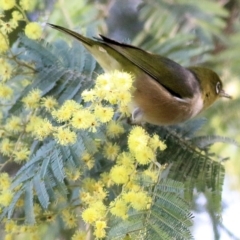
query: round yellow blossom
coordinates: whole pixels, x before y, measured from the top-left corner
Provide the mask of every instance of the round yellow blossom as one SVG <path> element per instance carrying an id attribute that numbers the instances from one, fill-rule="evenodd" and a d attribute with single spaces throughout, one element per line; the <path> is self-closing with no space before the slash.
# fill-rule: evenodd
<path id="1" fill-rule="evenodd" d="M 113 74 L 112 79 L 113 77 L 113 82 L 115 86 L 118 90 L 125 91 L 130 90 L 132 86 L 133 80 L 133 76 L 131 74 L 124 72 L 118 71 L 114 71 Z"/>
<path id="2" fill-rule="evenodd" d="M 95 88 L 98 88 L 103 89 L 107 91 L 114 89 L 113 79 L 112 78 L 112 74 L 110 73 L 104 73 L 100 75 L 99 75 L 96 80 L 96 84 Z"/>
<path id="3" fill-rule="evenodd" d="M 6 124 L 5 127 L 7 131 L 17 133 L 15 132 L 20 132 L 22 129 L 22 120 L 21 118 L 16 116 L 13 116 L 9 119 L 8 119 Z"/>
<path id="4" fill-rule="evenodd" d="M 43 119 L 43 121 L 42 122 L 38 124 L 37 129 L 38 130 L 35 130 L 36 135 L 41 141 L 44 137 L 45 138 L 51 134 L 54 128 L 48 119 Z"/>
<path id="5" fill-rule="evenodd" d="M 74 113 L 80 109 L 81 107 L 78 103 L 73 100 L 68 100 L 63 103 L 63 105 L 57 110 L 53 111 L 52 116 L 57 119 L 58 122 L 64 122 L 70 120 L 70 119 Z"/>
<path id="6" fill-rule="evenodd" d="M 68 128 L 64 128 L 60 127 L 58 128 L 56 133 L 54 133 L 54 136 L 57 142 L 62 145 L 74 144 L 76 142 L 77 138 L 77 137 L 76 133 L 72 131 Z"/>
<path id="7" fill-rule="evenodd" d="M 118 98 L 117 100 L 116 94 L 115 92 L 111 90 L 107 90 L 99 88 L 97 88 L 95 89 L 96 95 L 96 96 L 98 99 L 99 100 L 104 100 L 108 101 L 111 105 L 117 104 L 118 102 Z"/>
<path id="8" fill-rule="evenodd" d="M 104 98 L 104 100 L 108 101 L 111 105 L 113 105 L 118 104 L 119 100 L 118 97 L 118 93 L 117 95 L 116 91 L 111 91 L 113 90 L 109 91 L 105 91 L 104 89 L 104 91 L 106 95 Z"/>
<path id="9" fill-rule="evenodd" d="M 26 147 L 21 147 L 21 149 L 17 151 L 15 151 L 13 152 L 15 159 L 14 157 L 14 161 L 18 163 L 28 159 L 30 152 L 30 150 Z"/>
<path id="10" fill-rule="evenodd" d="M 67 178 L 72 181 L 75 181 L 79 179 L 82 173 L 81 173 L 80 169 L 76 169 L 72 170 L 67 169 L 65 170 L 66 176 Z"/>
<path id="11" fill-rule="evenodd" d="M 82 182 L 82 186 L 85 191 L 86 189 L 86 191 L 91 193 L 95 190 L 95 186 L 96 182 L 93 178 L 85 178 Z"/>
<path id="12" fill-rule="evenodd" d="M 113 71 L 115 72 L 106 73 L 99 75 L 96 80 L 95 92 L 94 93 L 95 97 L 97 97 L 101 100 L 105 100 L 109 102 L 113 105 L 114 104 L 120 103 L 123 105 L 127 105 L 131 100 L 131 93 L 127 90 L 130 90 L 132 85 L 133 80 L 130 74 L 123 72 L 117 71 Z M 93 98 L 93 95 L 89 95 L 92 96 Z"/>
<path id="13" fill-rule="evenodd" d="M 159 147 L 161 151 L 164 151 L 167 147 L 167 146 L 162 140 L 161 142 L 160 140 L 159 144 L 158 148 Z"/>
<path id="14" fill-rule="evenodd" d="M 4 227 L 5 232 L 9 233 L 13 233 L 17 231 L 18 227 L 16 223 L 17 222 L 15 222 L 12 220 L 8 220 L 5 224 L 5 229 Z"/>
<path id="15" fill-rule="evenodd" d="M 105 107 L 98 105 L 97 105 L 94 110 L 95 117 L 96 116 L 99 120 L 100 122 L 104 123 L 109 122 L 112 118 L 114 113 L 112 108 L 110 107 Z"/>
<path id="16" fill-rule="evenodd" d="M 156 150 L 159 146 L 159 142 L 160 140 L 158 135 L 156 134 L 155 134 L 150 138 L 149 142 L 149 146 L 154 150 Z"/>
<path id="17" fill-rule="evenodd" d="M 63 103 L 62 107 L 66 109 L 68 109 L 72 112 L 74 112 L 83 107 L 80 105 L 80 104 L 73 100 L 67 100 Z"/>
<path id="18" fill-rule="evenodd" d="M 90 207 L 97 210 L 98 212 L 99 217 L 98 217 L 99 219 L 104 217 L 106 213 L 107 208 L 106 207 L 103 203 L 104 202 L 97 200 L 99 201 L 94 201 L 94 202 L 90 204 Z"/>
<path id="19" fill-rule="evenodd" d="M 5 235 L 4 240 L 14 240 L 14 234 L 10 233 L 9 233 Z"/>
<path id="20" fill-rule="evenodd" d="M 125 193 L 124 193 L 122 197 L 123 197 L 123 199 L 126 203 L 130 203 L 130 202 L 134 201 L 134 200 L 136 197 L 136 192 L 134 191 L 130 191 Z"/>
<path id="21" fill-rule="evenodd" d="M 87 233 L 82 231 L 77 230 L 72 237 L 71 240 L 86 240 L 87 238 Z"/>
<path id="22" fill-rule="evenodd" d="M 95 196 L 95 200 L 97 200 L 101 201 L 105 199 L 108 195 L 108 192 L 102 187 L 103 188 L 99 188 L 99 189 L 95 191 L 94 196 Z"/>
<path id="23" fill-rule="evenodd" d="M 10 176 L 6 173 L 0 173 L 0 190 L 5 190 L 9 188 L 11 184 L 11 180 Z"/>
<path id="24" fill-rule="evenodd" d="M 2 8 L 4 10 L 8 10 L 12 9 L 15 5 L 16 4 L 15 0 L 0 0 L 0 8 Z"/>
<path id="25" fill-rule="evenodd" d="M 5 53 L 9 48 L 9 43 L 6 35 L 5 38 L 1 32 L 0 34 L 0 53 Z"/>
<path id="26" fill-rule="evenodd" d="M 150 138 L 149 145 L 153 150 L 157 150 L 155 149 L 160 148 L 161 152 L 162 151 L 166 149 L 166 146 L 164 142 L 160 140 L 158 135 L 155 134 Z"/>
<path id="27" fill-rule="evenodd" d="M 0 64 L 1 62 L 0 69 L 0 76 L 3 82 L 4 82 L 10 79 L 11 77 L 13 68 L 11 64 L 10 64 L 4 60 L 1 59 Z"/>
<path id="28" fill-rule="evenodd" d="M 53 97 L 51 96 L 47 96 L 49 97 L 42 98 L 42 106 L 48 111 L 50 111 L 54 109 L 58 104 L 57 100 Z"/>
<path id="29" fill-rule="evenodd" d="M 13 196 L 13 192 L 9 190 L 3 190 L 2 192 L 1 190 L 0 197 L 0 205 L 4 206 L 5 207 L 9 206 L 12 200 Z"/>
<path id="30" fill-rule="evenodd" d="M 101 180 L 106 187 L 108 188 L 113 185 L 113 182 L 110 177 L 110 174 L 106 172 L 105 172 L 101 174 Z"/>
<path id="31" fill-rule="evenodd" d="M 99 210 L 99 216 L 102 216 L 102 218 L 105 214 L 107 210 L 107 208 L 102 201 L 96 201 L 90 204 L 91 208 L 94 208 Z"/>
<path id="32" fill-rule="evenodd" d="M 130 191 L 128 192 L 123 194 L 123 199 L 128 203 L 130 203 L 133 208 L 139 211 L 142 210 L 146 209 L 148 205 L 151 201 L 151 199 L 148 195 L 147 192 L 141 191 L 133 192 L 135 191 Z"/>
<path id="33" fill-rule="evenodd" d="M 105 99 L 106 95 L 109 93 L 103 89 L 99 88 L 95 86 L 94 90 L 95 94 L 96 101 L 100 101 L 104 99 Z"/>
<path id="34" fill-rule="evenodd" d="M 94 159 L 92 155 L 86 152 L 84 152 L 81 158 L 87 166 L 89 168 L 87 169 L 92 169 L 94 165 Z"/>
<path id="35" fill-rule="evenodd" d="M 39 125 L 43 123 L 41 122 L 45 120 L 40 117 L 33 115 L 29 118 L 29 121 L 26 126 L 26 132 L 32 132 L 34 136 L 35 134 L 35 130 L 37 130 Z"/>
<path id="36" fill-rule="evenodd" d="M 18 25 L 17 21 L 16 21 L 13 19 L 9 20 L 11 21 L 5 22 L 1 22 L 1 32 L 5 35 L 7 35 L 13 31 Z"/>
<path id="37" fill-rule="evenodd" d="M 12 88 L 11 88 L 5 84 L 1 83 L 0 84 L 0 98 L 5 99 L 10 99 L 12 97 L 13 93 L 13 92 Z"/>
<path id="38" fill-rule="evenodd" d="M 95 235 L 97 239 L 104 238 L 106 237 L 106 233 L 105 229 L 98 229 L 96 228 L 94 232 L 94 236 Z"/>
<path id="39" fill-rule="evenodd" d="M 134 191 L 139 191 L 141 188 L 141 186 L 137 184 L 137 183 L 134 179 L 130 179 L 125 186 L 126 189 Z"/>
<path id="40" fill-rule="evenodd" d="M 8 234 L 13 234 L 19 232 L 19 227 L 16 222 L 15 222 L 11 220 L 9 221 L 7 221 L 5 225 L 5 232 L 10 233 Z M 14 235 L 10 236 L 13 237 L 8 239 L 13 240 L 14 240 Z"/>
<path id="41" fill-rule="evenodd" d="M 18 27 L 18 22 L 13 19 L 11 19 L 8 23 L 4 24 L 6 25 L 2 27 L 2 31 L 5 35 L 6 33 L 8 34 L 12 32 L 12 31 Z"/>
<path id="42" fill-rule="evenodd" d="M 117 145 L 110 142 L 107 142 L 104 147 L 103 149 L 103 153 L 106 158 L 110 160 L 115 160 L 120 150 L 120 147 Z"/>
<path id="43" fill-rule="evenodd" d="M 131 102 L 132 96 L 130 92 L 119 92 L 115 95 L 117 95 L 117 98 L 120 105 L 125 106 L 123 105 L 127 106 L 129 106 L 127 105 Z"/>
<path id="44" fill-rule="evenodd" d="M 10 156 L 13 150 L 14 146 L 13 142 L 12 142 L 8 139 L 6 138 L 2 140 L 0 146 L 0 151 L 3 155 L 8 156 Z"/>
<path id="45" fill-rule="evenodd" d="M 91 181 L 88 177 L 89 181 L 84 181 L 83 183 L 83 187 L 86 191 L 87 189 L 90 195 L 91 194 L 91 198 L 90 198 L 89 197 L 87 193 L 84 193 L 83 197 L 88 198 L 86 199 L 87 201 L 89 200 L 91 201 L 93 199 L 91 199 L 93 196 L 96 203 L 96 201 L 98 202 L 100 201 L 102 205 L 102 203 L 101 201 L 106 198 L 107 194 L 107 192 L 104 187 L 104 184 L 100 181 L 95 182 Z M 82 198 L 82 194 L 81 192 L 81 196 Z M 85 185 L 89 184 L 88 185 L 88 186 Z"/>
<path id="46" fill-rule="evenodd" d="M 49 211 L 45 211 L 43 214 L 45 218 L 45 221 L 49 223 L 53 223 L 56 219 L 56 216 L 53 212 Z M 41 216 L 42 214 L 42 210 L 40 214 Z"/>
<path id="47" fill-rule="evenodd" d="M 136 159 L 136 161 L 140 164 L 144 165 L 148 164 L 155 159 L 155 154 L 151 148 L 145 146 L 145 147 L 140 150 L 140 148 L 137 152 L 136 151 L 134 155 Z"/>
<path id="48" fill-rule="evenodd" d="M 115 201 L 110 203 L 111 208 L 110 209 L 111 214 L 121 218 L 124 220 L 127 219 L 128 215 L 127 212 L 128 214 L 128 207 L 126 202 L 122 199 L 119 199 Z"/>
<path id="49" fill-rule="evenodd" d="M 23 19 L 23 15 L 18 11 L 16 11 L 16 10 L 12 12 L 12 18 L 16 21 L 22 20 Z"/>
<path id="50" fill-rule="evenodd" d="M 74 128 L 79 129 L 84 129 L 89 128 L 93 126 L 97 126 L 96 120 L 95 117 L 89 110 L 85 109 L 81 109 L 76 112 L 73 113 L 73 118 L 72 116 L 71 124 Z"/>
<path id="51" fill-rule="evenodd" d="M 159 170 L 152 170 L 148 169 L 144 171 L 143 174 L 151 179 L 154 183 L 157 182 L 158 178 L 160 173 Z"/>
<path id="52" fill-rule="evenodd" d="M 22 233 L 27 233 L 31 234 L 36 233 L 37 230 L 37 226 L 33 225 L 35 226 L 25 225 L 19 225 L 19 232 Z"/>
<path id="53" fill-rule="evenodd" d="M 130 203 L 133 208 L 139 211 L 139 210 L 143 210 L 147 208 L 148 205 L 151 200 L 151 199 L 147 194 L 146 192 L 142 191 L 135 192 L 131 191 L 127 193 L 125 193 L 123 197 L 125 201 Z"/>
<path id="54" fill-rule="evenodd" d="M 99 98 L 101 100 L 106 100 L 110 102 L 112 104 L 116 104 L 118 101 L 116 92 L 118 91 L 114 85 L 114 74 L 112 73 L 105 73 L 100 75 L 99 75 L 96 80 L 95 91 L 95 96 Z"/>
<path id="55" fill-rule="evenodd" d="M 111 180 L 117 184 L 122 184 L 127 183 L 129 179 L 129 175 L 131 170 L 129 172 L 129 168 L 128 170 L 125 166 L 118 165 L 120 166 L 115 166 L 111 169 L 110 174 L 110 176 Z"/>
<path id="56" fill-rule="evenodd" d="M 105 229 L 107 226 L 106 221 L 96 221 L 95 226 L 97 229 Z"/>
<path id="57" fill-rule="evenodd" d="M 21 6 L 23 10 L 28 11 L 32 11 L 34 9 L 36 2 L 36 0 L 20 0 L 20 6 Z"/>
<path id="58" fill-rule="evenodd" d="M 121 116 L 127 116 L 127 117 L 131 116 L 131 112 L 128 106 L 124 105 L 119 104 L 121 105 L 118 107 L 118 111 L 123 115 Z"/>
<path id="59" fill-rule="evenodd" d="M 83 94 L 81 95 L 84 101 L 89 102 L 89 101 L 92 102 L 96 99 L 96 94 L 95 90 L 91 89 L 92 90 L 85 90 L 81 93 Z"/>
<path id="60" fill-rule="evenodd" d="M 33 90 L 29 92 L 27 96 L 22 99 L 22 101 L 27 109 L 34 109 L 38 107 L 40 102 L 41 96 L 41 91 L 38 89 L 33 89 Z"/>
<path id="61" fill-rule="evenodd" d="M 108 137 L 113 138 L 118 136 L 124 132 L 124 130 L 123 126 L 118 122 L 113 120 L 109 122 L 106 127 L 106 132 Z"/>
<path id="62" fill-rule="evenodd" d="M 94 202 L 95 202 L 95 199 L 93 195 L 92 195 L 88 192 L 81 192 L 79 196 L 81 202 L 87 205 L 89 205 Z"/>
<path id="63" fill-rule="evenodd" d="M 34 136 L 38 139 L 41 140 L 45 139 L 47 137 L 53 132 L 54 128 L 51 123 L 48 119 L 37 119 L 39 120 L 35 123 L 35 127 L 33 131 L 32 131 Z"/>
<path id="64" fill-rule="evenodd" d="M 25 32 L 26 36 L 30 38 L 30 39 L 34 39 L 35 40 L 40 38 L 42 33 L 42 29 L 40 25 L 36 22 L 31 22 L 27 24 L 25 28 Z"/>
<path id="65" fill-rule="evenodd" d="M 69 109 L 61 107 L 60 109 L 56 110 L 55 109 L 52 113 L 52 115 L 58 122 L 62 123 L 60 122 L 65 122 L 69 120 L 72 116 L 72 112 L 70 111 L 69 110 Z"/>
<path id="66" fill-rule="evenodd" d="M 139 152 L 137 151 L 141 150 L 147 146 L 148 142 L 150 137 L 149 136 L 143 128 L 139 126 L 135 126 L 131 131 L 128 138 L 128 144 L 130 151 L 135 152 Z"/>
<path id="67" fill-rule="evenodd" d="M 91 224 L 95 222 L 97 219 L 98 221 L 99 215 L 98 210 L 94 208 L 90 208 L 92 207 L 85 209 L 82 213 L 82 217 L 84 221 L 85 222 Z"/>
<path id="68" fill-rule="evenodd" d="M 117 158 L 117 164 L 119 165 L 123 165 L 128 167 L 132 167 L 134 163 L 134 158 L 132 154 L 128 152 L 122 152 Z"/>
<path id="69" fill-rule="evenodd" d="M 62 217 L 63 221 L 65 224 L 67 228 L 73 228 L 77 226 L 77 220 L 76 216 L 72 213 L 71 213 L 69 209 L 64 209 L 66 210 L 62 211 Z"/>

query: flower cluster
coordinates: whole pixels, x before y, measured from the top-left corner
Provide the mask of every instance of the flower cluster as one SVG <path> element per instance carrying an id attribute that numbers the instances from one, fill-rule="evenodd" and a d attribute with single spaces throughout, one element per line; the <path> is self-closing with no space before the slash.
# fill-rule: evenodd
<path id="1" fill-rule="evenodd" d="M 132 84 L 133 82 L 133 77 L 129 74 L 125 72 L 113 71 L 115 72 L 109 73 L 105 73 L 97 77 L 96 82 L 94 89 L 84 91 L 82 95 L 84 100 L 87 102 L 91 102 L 96 104 L 103 100 L 107 101 L 108 102 L 112 105 L 118 104 L 118 110 L 121 112 L 121 110 L 126 108 L 130 102 L 131 100 L 131 92 L 133 88 Z M 107 114 L 103 111 L 97 111 L 97 115 L 98 114 L 100 118 Z"/>
<path id="2" fill-rule="evenodd" d="M 11 240 L 16 238 L 16 236 L 22 236 L 27 239 L 36 239 L 36 240 L 40 239 L 39 236 L 40 230 L 39 232 L 38 226 L 34 225 L 22 225 L 24 224 L 18 225 L 15 221 L 11 220 L 5 220 L 5 230 L 6 234 L 4 239 L 7 240 Z"/>
<path id="3" fill-rule="evenodd" d="M 0 207 L 4 207 L 9 206 L 9 205 L 11 202 L 13 195 L 13 194 L 9 189 L 9 188 L 11 184 L 11 180 L 8 174 L 6 173 L 0 173 Z"/>
<path id="4" fill-rule="evenodd" d="M 129 115 L 128 108 L 131 98 L 133 78 L 129 73 L 115 71 L 111 73 L 106 73 L 98 76 L 94 88 L 83 92 L 81 103 L 71 100 L 66 100 L 61 106 L 53 96 L 43 97 L 40 89 L 32 89 L 22 100 L 24 114 L 17 116 L 13 115 L 4 122 L 0 133 L 4 138 L 0 143 L 0 153 L 12 161 L 20 163 L 29 159 L 31 140 L 36 139 L 42 142 L 52 137 L 59 144 L 64 146 L 77 143 L 78 132 L 88 132 L 93 137 L 100 133 L 105 132 L 105 137 L 99 141 L 94 138 L 94 151 L 89 152 L 85 148 L 80 154 L 81 169 L 71 169 L 64 165 L 64 172 L 69 184 L 77 184 L 81 188 L 78 199 L 81 203 L 81 210 L 74 211 L 74 207 L 66 203 L 64 197 L 59 197 L 57 203 L 63 211 L 59 212 L 47 211 L 43 213 L 39 205 L 34 203 L 34 213 L 37 218 L 52 222 L 60 215 L 65 227 L 77 229 L 80 217 L 85 224 L 92 226 L 94 236 L 98 239 L 106 238 L 107 234 L 109 215 L 124 220 L 128 219 L 130 210 L 139 211 L 146 210 L 151 206 L 152 196 L 148 187 L 140 184 L 141 180 L 147 179 L 148 184 L 153 184 L 157 182 L 161 172 L 156 160 L 156 151 L 163 151 L 166 147 L 157 135 L 150 136 L 141 126 L 127 127 L 131 129 L 127 136 L 124 123 L 121 119 L 123 115 Z M 2 174 L 0 178 L 0 197 L 1 207 L 8 207 L 14 197 L 14 191 L 9 191 L 11 182 L 8 175 Z M 37 234 L 37 228 L 25 228 L 20 230 L 15 222 L 7 221 L 5 225 L 6 236 L 10 239 L 16 232 L 21 233 Z M 96 165 L 96 155 L 110 164 L 109 168 L 96 178 L 86 176 Z M 85 239 L 87 233 L 78 230 L 72 235 L 72 240 Z M 0 97 L 13 94 L 6 86 L 4 90 L 0 91 Z M 110 189 L 122 189 L 112 198 L 109 193 Z M 23 199 L 19 198 L 16 207 L 23 208 Z M 48 118 L 41 115 L 42 110 L 48 114 Z M 125 141 L 122 147 L 119 143 L 119 139 Z M 6 76 L 4 81 L 9 81 Z"/>
<path id="5" fill-rule="evenodd" d="M 28 63 L 24 60 L 20 60 L 19 55 L 22 53 L 15 53 L 14 49 L 10 49 L 12 43 L 9 38 L 10 35 L 13 36 L 15 30 L 20 26 L 19 23 L 24 22 L 26 26 L 24 30 L 26 34 L 29 38 L 36 39 L 40 39 L 42 32 L 40 25 L 36 22 L 30 22 L 26 15 L 26 11 L 31 11 L 34 9 L 36 2 L 35 0 L 22 0 L 18 1 L 14 0 L 0 0 L 0 55 L 1 53 L 0 62 L 0 104 L 2 108 L 1 111 L 5 111 L 14 101 L 15 95 L 19 91 L 20 83 L 23 89 L 26 85 L 26 79 L 24 80 L 19 78 L 15 78 L 20 71 L 24 76 L 24 72 L 25 73 L 29 74 L 34 72 L 34 67 L 32 63 Z M 23 130 L 23 122 L 19 123 L 19 119 L 12 115 L 11 119 L 7 119 L 7 124 L 5 129 L 1 131 L 1 136 L 3 132 L 5 135 L 9 135 L 13 132 L 18 133 Z M 28 96 L 25 100 L 29 108 L 38 108 L 38 99 L 40 99 L 40 96 L 35 96 L 39 93 L 35 92 Z M 10 145 L 7 145 L 2 142 L 0 151 L 6 155 L 10 155 L 6 147 L 10 147 Z M 15 152 L 18 156 L 17 159 L 22 159 L 29 154 L 25 151 L 19 154 Z M 5 10 L 7 15 L 5 17 Z M 31 102 L 32 99 L 35 102 Z M 7 143 L 7 140 L 4 142 Z"/>
<path id="6" fill-rule="evenodd" d="M 30 133 L 35 138 L 42 141 L 48 137 L 54 137 L 59 144 L 66 145 L 75 143 L 77 139 L 76 131 L 81 130 L 93 132 L 96 132 L 101 125 L 106 125 L 108 135 L 111 137 L 115 137 L 123 132 L 123 128 L 120 123 L 112 120 L 116 109 L 120 108 L 119 104 L 123 105 L 128 103 L 127 101 L 118 103 L 118 92 L 125 91 L 125 95 L 130 95 L 129 91 L 130 91 L 132 80 L 130 74 L 119 72 L 112 73 L 101 75 L 97 78 L 95 88 L 89 91 L 84 91 L 82 95 L 86 103 L 86 96 L 89 96 L 89 92 L 93 93 L 98 91 L 103 93 L 100 95 L 95 94 L 90 103 L 85 107 L 73 100 L 67 100 L 60 106 L 58 106 L 57 100 L 50 96 L 41 98 L 42 92 L 38 89 L 34 89 L 27 94 L 22 100 L 26 109 L 31 112 L 26 121 L 21 121 L 21 118 L 14 116 L 8 121 L 5 127 L 7 131 L 21 132 L 23 129 L 23 122 L 26 122 L 25 128 L 27 133 Z M 113 146 L 110 144 L 106 144 L 104 152 L 109 159 L 113 158 L 118 152 L 118 146 Z M 43 108 L 50 113 L 55 121 L 55 125 L 47 119 L 34 114 L 39 108 Z M 107 104 L 108 99 L 106 94 L 104 97 L 103 92 L 106 87 L 110 92 L 114 92 L 114 95 L 110 99 L 116 103 L 115 106 Z M 112 84 L 115 80 L 120 83 L 122 88 L 118 91 L 116 89 L 116 83 Z M 127 78 L 130 83 L 123 85 L 123 78 Z M 105 81 L 104 83 L 104 78 L 109 83 L 109 87 Z"/>
<path id="7" fill-rule="evenodd" d="M 106 236 L 107 220 L 107 213 L 122 219 L 124 222 L 129 216 L 129 210 L 133 209 L 137 211 L 147 210 L 151 206 L 152 200 L 151 192 L 149 192 L 149 185 L 144 187 L 140 185 L 140 179 L 145 179 L 151 185 L 157 182 L 161 173 L 160 165 L 156 161 L 156 154 L 157 150 L 163 151 L 166 147 L 165 143 L 161 141 L 157 135 L 150 136 L 141 126 L 134 126 L 130 132 L 128 138 L 128 147 L 129 151 L 125 151 L 121 152 L 120 146 L 112 142 L 107 142 L 103 148 L 102 155 L 114 163 L 110 171 L 102 173 L 101 177 L 98 181 L 88 178 L 83 180 L 82 190 L 80 194 L 80 200 L 86 207 L 82 214 L 82 218 L 84 222 L 93 226 L 95 230 L 94 233 L 97 238 L 103 238 Z M 110 201 L 110 203 L 106 205 L 105 203 L 109 196 L 107 189 L 114 188 L 115 185 L 121 186 L 122 191 L 117 195 L 115 199 Z M 137 168 L 141 165 L 148 166 L 143 171 Z M 87 158 L 89 159 L 89 154 Z"/>
<path id="8" fill-rule="evenodd" d="M 15 100 L 16 95 L 25 87 L 28 80 L 24 79 L 16 78 L 16 74 L 20 72 L 24 75 L 25 72 L 29 74 L 34 73 L 34 67 L 32 63 L 27 63 L 19 58 L 19 53 L 15 54 L 14 49 L 10 49 L 10 45 L 9 34 L 13 35 L 14 30 L 18 27 L 20 22 L 25 22 L 26 24 L 25 31 L 28 36 L 33 39 L 41 38 L 41 29 L 37 23 L 30 23 L 25 12 L 30 11 L 34 9 L 36 2 L 35 0 L 22 0 L 18 1 L 14 0 L 0 0 L 0 52 L 1 56 L 0 61 L 0 96 L 1 116 L 5 116 L 1 120 L 1 126 L 0 135 L 1 139 L 0 144 L 0 153 L 8 158 L 7 162 L 14 161 L 18 163 L 25 161 L 29 158 L 30 152 L 30 143 L 25 141 L 28 137 L 25 131 L 28 120 L 28 115 L 23 116 L 21 114 L 17 116 L 11 115 L 5 118 L 6 113 Z M 39 101 L 41 97 L 39 90 L 34 90 L 23 99 L 25 105 L 27 109 L 36 110 L 39 106 Z M 0 164 L 0 170 L 4 165 Z M 5 15 L 5 11 L 7 11 L 7 18 Z"/>
<path id="9" fill-rule="evenodd" d="M 0 52 L 5 52 L 9 47 L 8 38 L 8 34 L 12 32 L 18 27 L 19 23 L 19 21 L 23 21 L 26 22 L 25 31 L 25 33 L 29 38 L 34 39 L 38 39 L 41 37 L 42 31 L 41 26 L 36 22 L 29 22 L 25 12 L 33 10 L 34 7 L 36 3 L 36 1 L 32 0 L 20 0 L 19 2 L 19 6 L 18 3 L 14 0 L 0 0 L 0 9 L 2 9 L 6 11 L 14 9 L 17 9 L 13 11 L 12 12 L 11 17 L 9 21 L 7 22 L 0 19 L 0 43 L 4 43 L 0 45 Z"/>

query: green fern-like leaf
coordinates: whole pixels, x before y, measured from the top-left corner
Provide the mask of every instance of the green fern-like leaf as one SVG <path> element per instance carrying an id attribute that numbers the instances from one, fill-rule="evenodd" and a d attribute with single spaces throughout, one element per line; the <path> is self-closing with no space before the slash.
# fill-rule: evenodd
<path id="1" fill-rule="evenodd" d="M 195 137 L 191 139 L 192 143 L 201 149 L 204 149 L 209 146 L 214 144 L 215 143 L 226 143 L 231 144 L 237 146 L 239 146 L 239 144 L 233 139 L 225 137 L 213 135 L 209 136 L 201 136 Z"/>
<path id="2" fill-rule="evenodd" d="M 161 180 L 160 183 L 155 186 L 153 202 L 151 206 L 147 211 L 143 211 L 137 212 L 133 210 L 130 211 L 128 220 L 120 221 L 114 218 L 111 222 L 111 229 L 108 234 L 109 239 L 121 239 L 128 234 L 133 239 L 187 239 L 192 239 L 191 232 L 190 234 L 189 228 L 192 224 L 192 216 L 189 210 L 189 206 L 183 199 L 181 196 L 183 193 L 183 184 L 169 179 L 167 180 Z"/>
<path id="3" fill-rule="evenodd" d="M 24 203 L 25 217 L 26 221 L 25 219 L 26 224 L 28 224 L 33 225 L 35 222 L 35 218 L 33 206 L 33 200 L 34 196 L 33 191 L 33 183 L 32 181 L 28 181 L 25 185 L 24 187 L 25 193 Z"/>

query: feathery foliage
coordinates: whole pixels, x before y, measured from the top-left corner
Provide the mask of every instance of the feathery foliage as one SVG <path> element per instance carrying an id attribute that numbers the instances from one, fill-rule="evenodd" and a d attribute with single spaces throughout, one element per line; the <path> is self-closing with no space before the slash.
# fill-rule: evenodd
<path id="1" fill-rule="evenodd" d="M 2 120 L 1 125 L 1 171 L 6 172 L 13 163 L 17 163 L 17 172 L 12 176 L 0 174 L 1 220 L 4 220 L 6 236 L 22 233 L 36 234 L 44 223 L 52 222 L 62 227 L 75 230 L 74 234 L 70 234 L 74 240 L 86 235 L 85 224 L 89 233 L 100 239 L 193 239 L 190 229 L 193 217 L 191 213 L 194 192 L 208 194 L 213 204 L 216 217 L 221 215 L 221 195 L 225 171 L 221 161 L 225 160 L 210 150 L 211 145 L 218 142 L 237 144 L 234 140 L 216 135 L 204 136 L 197 134 L 206 121 L 199 119 L 190 121 L 185 124 L 169 127 L 157 127 L 146 124 L 144 128 L 139 126 L 132 126 L 125 120 L 128 113 L 123 109 L 123 105 L 116 97 L 118 93 L 116 89 L 124 87 L 123 83 L 108 92 L 97 92 L 100 86 L 98 78 L 103 71 L 82 45 L 75 41 L 70 45 L 61 39 L 52 43 L 45 40 L 37 41 L 20 34 L 17 42 L 3 55 L 15 69 L 8 83 L 15 92 L 10 101 L 5 99 L 1 103 Z M 199 2 L 182 0 L 172 2 L 145 0 L 139 11 L 139 17 L 143 24 L 143 31 L 136 36 L 133 43 L 146 49 L 166 56 L 186 66 L 191 64 L 211 62 L 216 41 L 225 42 L 224 38 L 221 34 L 226 25 L 225 18 L 229 17 L 229 12 L 216 2 L 203 1 Z M 94 10 L 92 3 L 84 1 L 77 6 L 83 13 L 80 24 L 83 26 L 99 18 L 102 30 L 107 27 L 104 22 L 105 13 L 100 8 Z M 73 21 L 67 15 L 67 11 L 63 11 L 71 26 Z M 68 9 L 74 10 L 75 5 L 69 4 Z M 140 161 L 137 156 L 137 152 L 142 152 Z M 60 15 L 53 15 L 53 19 L 58 20 Z M 89 20 L 87 15 L 95 17 Z M 125 94 L 129 89 L 122 89 Z M 34 224 L 38 229 L 32 230 Z M 26 226 L 25 232 L 21 226 Z"/>

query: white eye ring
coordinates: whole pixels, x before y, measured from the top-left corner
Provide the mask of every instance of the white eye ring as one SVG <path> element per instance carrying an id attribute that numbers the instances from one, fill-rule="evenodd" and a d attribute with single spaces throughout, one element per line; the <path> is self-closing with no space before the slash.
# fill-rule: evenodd
<path id="1" fill-rule="evenodd" d="M 219 82 L 217 82 L 216 87 L 216 93 L 219 94 L 221 90 L 221 83 Z"/>

